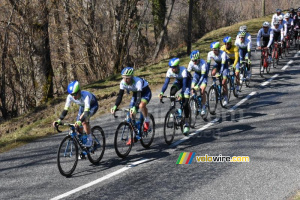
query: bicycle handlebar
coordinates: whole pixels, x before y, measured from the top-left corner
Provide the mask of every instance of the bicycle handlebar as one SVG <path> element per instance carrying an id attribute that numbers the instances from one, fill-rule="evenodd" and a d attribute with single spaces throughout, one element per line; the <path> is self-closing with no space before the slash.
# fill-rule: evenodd
<path id="1" fill-rule="evenodd" d="M 54 127 L 55 125 L 55 130 L 56 128 L 57 132 L 61 133 L 62 132 L 59 128 L 59 126 L 66 126 L 73 127 L 76 125 L 71 123 L 66 123 L 58 124 L 58 122 L 55 122 Z"/>
<path id="2" fill-rule="evenodd" d="M 176 99 L 176 97 L 174 96 L 162 96 L 162 98 L 160 100 L 161 103 L 164 103 L 163 98 L 167 98 L 172 99 L 172 98 Z M 177 99 L 177 101 L 178 101 L 178 100 Z"/>

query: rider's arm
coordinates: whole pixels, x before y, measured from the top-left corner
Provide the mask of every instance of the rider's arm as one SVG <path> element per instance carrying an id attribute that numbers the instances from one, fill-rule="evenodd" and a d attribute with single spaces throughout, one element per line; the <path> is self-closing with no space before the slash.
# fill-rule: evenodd
<path id="1" fill-rule="evenodd" d="M 270 35 L 269 41 L 267 47 L 270 48 L 270 46 L 271 46 L 273 42 L 274 34 L 273 30 L 271 30 Z"/>
<path id="2" fill-rule="evenodd" d="M 226 53 L 224 52 L 222 52 L 221 59 L 222 57 L 221 66 L 220 73 L 222 73 L 224 69 L 225 64 L 227 60 L 227 56 L 228 57 Z"/>
<path id="3" fill-rule="evenodd" d="M 137 91 L 137 97 L 135 105 L 136 108 L 139 108 L 139 105 L 141 101 L 141 95 L 142 91 Z"/>
<path id="4" fill-rule="evenodd" d="M 122 98 L 124 94 L 124 90 L 122 89 L 120 89 L 115 103 L 115 106 L 118 107 L 122 101 Z"/>
<path id="5" fill-rule="evenodd" d="M 201 67 L 201 77 L 198 82 L 198 83 L 196 84 L 200 86 L 202 82 L 204 79 L 205 78 L 209 77 L 208 76 L 209 69 L 206 63 L 204 62 Z"/>
<path id="6" fill-rule="evenodd" d="M 90 109 L 91 95 L 87 95 L 84 100 L 84 105 L 85 103 L 84 110 L 84 114 L 81 118 L 80 121 L 82 122 L 88 117 Z"/>
<path id="7" fill-rule="evenodd" d="M 260 46 L 261 34 L 261 28 L 258 32 L 257 37 L 257 46 L 260 47 L 261 45 Z"/>
<path id="8" fill-rule="evenodd" d="M 59 118 L 61 120 L 63 120 L 67 114 L 68 112 L 68 110 L 71 104 L 72 100 L 72 99 L 71 95 L 68 95 L 66 101 L 64 109 L 61 114 Z"/>
<path id="9" fill-rule="evenodd" d="M 234 55 L 235 59 L 233 65 L 235 67 L 237 65 L 239 57 L 238 48 L 236 45 L 234 48 Z"/>
<path id="10" fill-rule="evenodd" d="M 161 93 L 164 93 L 166 90 L 170 81 L 170 77 L 166 77 L 165 80 L 164 84 L 162 88 Z"/>

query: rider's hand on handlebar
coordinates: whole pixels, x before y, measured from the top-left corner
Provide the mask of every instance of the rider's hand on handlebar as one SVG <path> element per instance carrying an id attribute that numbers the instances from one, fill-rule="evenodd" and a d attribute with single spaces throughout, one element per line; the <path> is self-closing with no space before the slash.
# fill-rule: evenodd
<path id="1" fill-rule="evenodd" d="M 262 49 L 261 46 L 258 46 L 257 49 L 260 50 Z"/>
<path id="2" fill-rule="evenodd" d="M 111 108 L 111 114 L 114 114 L 117 108 L 116 104 L 115 106 Z"/>
<path id="3" fill-rule="evenodd" d="M 158 96 L 160 100 L 161 98 L 162 100 L 163 95 L 162 91 Z"/>
<path id="4" fill-rule="evenodd" d="M 57 127 L 55 126 L 60 125 L 62 124 L 61 119 L 57 119 L 59 120 L 53 122 L 53 127 Z"/>
<path id="5" fill-rule="evenodd" d="M 177 98 L 178 101 L 181 101 L 182 99 L 182 94 L 179 94 Z"/>

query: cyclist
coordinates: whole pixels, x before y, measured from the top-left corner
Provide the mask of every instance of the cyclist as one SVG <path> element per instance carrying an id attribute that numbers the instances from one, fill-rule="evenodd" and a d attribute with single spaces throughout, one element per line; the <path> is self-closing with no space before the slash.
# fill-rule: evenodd
<path id="1" fill-rule="evenodd" d="M 286 13 L 284 16 L 284 22 L 286 25 L 286 36 L 284 37 L 289 36 L 290 40 L 291 39 L 293 34 L 292 31 L 294 24 L 294 20 L 291 18 L 289 13 Z"/>
<path id="2" fill-rule="evenodd" d="M 152 96 L 152 94 L 147 81 L 146 80 L 139 77 L 137 77 L 133 76 L 134 72 L 134 68 L 127 66 L 121 72 L 122 78 L 123 78 L 121 82 L 120 83 L 120 88 L 115 104 L 111 109 L 111 114 L 114 114 L 121 102 L 124 94 L 124 90 L 127 90 L 128 95 L 131 90 L 133 93 L 130 103 L 130 117 L 135 120 L 135 116 L 138 109 L 140 109 L 144 117 L 143 131 L 144 129 L 145 133 L 149 128 L 149 122 L 150 120 L 148 114 L 148 110 L 146 106 L 150 101 Z M 137 139 L 135 141 L 139 140 L 141 135 L 137 135 L 135 139 Z M 130 145 L 132 141 L 128 139 L 127 145 Z"/>
<path id="3" fill-rule="evenodd" d="M 297 10 L 297 13 L 294 17 L 294 30 L 300 29 L 300 6 Z M 299 33 L 298 31 L 295 31 L 295 35 L 294 35 L 295 37 L 295 41 L 297 41 L 297 37 Z"/>
<path id="4" fill-rule="evenodd" d="M 277 20 L 278 22 L 278 17 L 281 16 L 283 17 L 283 14 L 281 9 L 276 9 L 276 13 L 272 16 L 272 20 L 271 22 L 272 26 L 275 20 L 276 21 Z"/>
<path id="5" fill-rule="evenodd" d="M 296 11 L 295 13 L 294 8 L 290 8 L 289 10 L 290 18 L 293 19 L 296 14 Z"/>
<path id="6" fill-rule="evenodd" d="M 205 102 L 206 104 L 206 97 L 205 92 L 207 84 L 208 70 L 205 60 L 201 59 L 200 58 L 200 54 L 199 50 L 195 50 L 191 52 L 190 57 L 191 61 L 189 62 L 187 70 L 191 73 L 193 71 L 195 71 L 192 81 L 191 89 L 198 90 L 200 85 L 202 100 L 202 108 L 201 115 L 205 115 L 206 113 Z"/>
<path id="7" fill-rule="evenodd" d="M 91 134 L 91 130 L 89 122 L 90 117 L 94 115 L 97 112 L 98 108 L 98 103 L 96 98 L 95 95 L 90 92 L 86 91 L 80 89 L 80 85 L 78 81 L 72 81 L 68 86 L 67 90 L 69 94 L 67 97 L 64 109 L 60 116 L 58 120 L 53 123 L 53 126 L 55 126 L 55 123 L 61 124 L 61 121 L 64 119 L 68 112 L 68 110 L 72 102 L 79 105 L 80 106 L 75 125 L 76 129 L 80 132 L 82 132 L 82 126 L 87 135 L 87 141 L 84 145 L 85 147 L 89 147 L 93 144 L 93 139 Z"/>
<path id="8" fill-rule="evenodd" d="M 275 20 L 273 24 L 273 29 L 272 27 L 274 35 L 274 40 L 272 41 L 277 42 L 282 42 L 284 37 L 284 34 L 283 27 L 278 20 Z M 279 56 L 281 56 L 281 51 L 279 51 Z"/>
<path id="9" fill-rule="evenodd" d="M 239 55 L 240 63 L 239 61 L 238 66 L 243 60 L 247 59 L 249 64 L 248 67 L 249 69 L 247 71 L 247 77 L 245 78 L 250 78 L 251 76 L 250 64 L 251 54 L 251 41 L 247 38 L 246 37 L 246 32 L 244 31 L 240 31 L 238 35 L 239 36 L 238 40 L 235 41 L 235 45 L 239 47 Z"/>
<path id="10" fill-rule="evenodd" d="M 210 68 L 211 60 L 215 60 L 215 64 L 212 69 L 212 76 L 215 76 L 218 71 L 220 75 L 222 75 L 223 80 L 222 81 L 223 92 L 224 96 L 224 100 L 223 104 L 225 107 L 228 103 L 228 90 L 226 82 L 227 82 L 228 66 L 228 64 L 227 59 L 229 58 L 227 54 L 224 51 L 220 50 L 220 43 L 218 42 L 212 42 L 210 46 L 210 48 L 213 50 L 208 53 L 207 60 L 208 69 Z"/>
<path id="11" fill-rule="evenodd" d="M 270 52 L 271 52 L 273 39 L 274 35 L 273 31 L 270 27 L 270 26 L 269 22 L 264 22 L 261 29 L 258 31 L 257 38 L 257 49 L 261 49 L 261 47 L 266 47 L 270 50 L 268 51 L 269 57 L 269 62 L 273 61 L 272 60 Z M 261 37 L 262 39 L 262 46 L 260 43 Z M 263 67 L 262 70 L 263 72 Z"/>
<path id="12" fill-rule="evenodd" d="M 170 96 L 174 96 L 178 90 L 179 91 L 182 87 L 181 93 L 179 95 L 179 100 L 182 100 L 185 117 L 185 119 L 184 132 L 183 130 L 184 135 L 188 135 L 189 131 L 190 128 L 188 123 L 190 114 L 189 107 L 190 88 L 191 84 L 191 75 L 184 66 L 179 66 L 180 59 L 178 58 L 171 58 L 169 62 L 169 67 L 170 67 L 167 72 L 166 75 L 165 81 L 160 94 L 159 93 L 159 98 L 161 99 L 168 86 L 171 77 L 177 78 L 176 79 L 172 86 L 170 90 Z M 174 101 L 173 99 L 170 100 Z"/>

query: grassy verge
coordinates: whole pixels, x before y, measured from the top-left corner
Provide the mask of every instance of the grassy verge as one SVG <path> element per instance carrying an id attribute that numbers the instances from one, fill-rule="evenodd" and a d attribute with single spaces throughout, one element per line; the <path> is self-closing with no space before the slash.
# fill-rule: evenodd
<path id="1" fill-rule="evenodd" d="M 51 126 L 52 122 L 58 118 L 64 106 L 66 95 L 54 99 L 48 103 L 35 109 L 35 110 L 22 116 L 0 124 L 0 153 L 22 145 L 37 139 L 48 135 L 55 134 L 55 132 Z M 198 49 L 202 58 L 206 60 L 207 53 L 210 51 L 209 47 L 211 42 L 216 41 L 220 41 L 222 44 L 222 39 L 226 36 L 231 36 L 234 40 L 240 26 L 244 24 L 248 26 L 248 30 L 252 35 L 256 35 L 263 22 L 271 20 L 271 16 L 267 16 L 238 23 L 231 26 L 221 28 L 208 33 L 192 45 L 192 49 Z M 83 87 L 83 89 L 90 91 L 95 94 L 99 101 L 99 109 L 95 117 L 108 113 L 110 108 L 115 100 L 115 97 L 119 89 L 120 76 L 112 76 L 106 80 L 102 80 Z M 146 66 L 136 71 L 134 75 L 144 77 L 148 82 L 153 92 L 163 84 L 168 64 L 168 59 L 164 59 L 158 63 Z M 186 66 L 190 60 L 188 55 L 186 53 L 186 46 L 169 52 L 171 58 L 180 55 L 181 65 Z M 77 114 L 78 108 L 77 106 L 72 106 L 65 120 L 68 121 L 74 121 Z M 129 102 L 124 97 L 123 102 Z M 154 95 L 153 98 L 157 98 Z"/>

